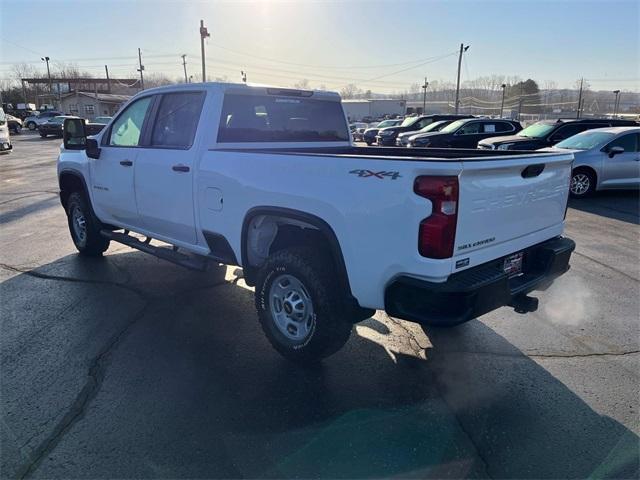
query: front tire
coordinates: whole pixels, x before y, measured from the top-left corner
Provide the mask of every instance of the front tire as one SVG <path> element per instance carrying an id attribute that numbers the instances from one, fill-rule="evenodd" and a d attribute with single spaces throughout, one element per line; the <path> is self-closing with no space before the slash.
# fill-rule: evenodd
<path id="1" fill-rule="evenodd" d="M 35 122 L 28 122 L 26 126 L 30 131 L 34 131 L 36 128 L 36 126 Z"/>
<path id="2" fill-rule="evenodd" d="M 573 198 L 586 198 L 594 193 L 596 185 L 596 177 L 591 170 L 578 168 L 572 172 L 570 184 L 570 196 Z"/>
<path id="3" fill-rule="evenodd" d="M 336 352 L 348 341 L 352 328 L 352 323 L 344 314 L 345 309 L 341 293 L 336 287 L 335 274 L 330 260 L 318 258 L 317 251 L 304 248 L 296 248 L 277 252 L 268 258 L 257 274 L 255 303 L 261 327 L 273 347 L 287 359 L 300 363 L 314 363 Z"/>
<path id="4" fill-rule="evenodd" d="M 100 256 L 108 249 L 110 241 L 102 236 L 100 232 L 102 226 L 92 213 L 86 198 L 81 192 L 72 192 L 67 201 L 67 213 L 69 230 L 73 241 L 80 254 L 93 257 Z"/>
<path id="5" fill-rule="evenodd" d="M 40 133 L 40 137 L 43 138 L 47 138 L 47 134 L 45 133 Z"/>

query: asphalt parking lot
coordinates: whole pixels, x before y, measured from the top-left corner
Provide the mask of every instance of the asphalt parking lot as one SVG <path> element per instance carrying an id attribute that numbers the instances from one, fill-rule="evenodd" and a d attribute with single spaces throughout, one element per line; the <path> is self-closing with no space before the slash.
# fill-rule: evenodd
<path id="1" fill-rule="evenodd" d="M 453 330 L 427 330 L 380 313 L 355 327 L 348 346 L 316 368 L 306 370 L 286 362 L 271 348 L 258 326 L 251 292 L 232 268 L 219 267 L 205 273 L 194 273 L 115 243 L 101 260 L 79 258 L 68 235 L 65 215 L 58 201 L 55 161 L 60 140 L 24 134 L 13 137 L 14 152 L 0 157 L 0 365 L 1 371 L 0 474 L 1 478 L 257 478 L 469 477 L 474 478 L 637 478 L 640 427 L 639 202 L 635 192 L 605 193 L 570 206 L 566 234 L 578 243 L 571 270 L 550 289 L 538 295 L 542 307 L 535 314 L 519 315 L 506 307 Z"/>

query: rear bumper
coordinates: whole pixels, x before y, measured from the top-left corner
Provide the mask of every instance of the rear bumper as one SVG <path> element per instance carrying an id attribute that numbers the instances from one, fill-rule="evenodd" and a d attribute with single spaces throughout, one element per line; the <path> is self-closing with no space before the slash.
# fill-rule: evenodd
<path id="1" fill-rule="evenodd" d="M 385 309 L 389 315 L 406 320 L 433 325 L 453 325 L 465 322 L 494 310 L 502 306 L 513 305 L 520 305 L 525 295 L 530 292 L 547 288 L 553 280 L 568 271 L 570 257 L 575 248 L 575 242 L 568 238 L 558 237 L 524 249 L 523 274 L 510 278 L 503 271 L 504 257 L 452 275 L 443 283 L 434 283 L 405 276 L 397 278 L 385 291 Z"/>

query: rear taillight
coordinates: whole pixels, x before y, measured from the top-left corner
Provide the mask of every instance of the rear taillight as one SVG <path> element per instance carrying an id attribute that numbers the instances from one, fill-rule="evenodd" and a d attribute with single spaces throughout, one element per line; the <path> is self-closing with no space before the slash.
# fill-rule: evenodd
<path id="1" fill-rule="evenodd" d="M 420 176 L 415 179 L 414 186 L 414 193 L 431 201 L 432 205 L 432 214 L 420 222 L 418 242 L 418 249 L 420 254 L 425 257 L 437 259 L 450 258 L 453 254 L 458 208 L 458 178 L 454 176 L 440 176 L 436 177 L 426 176 Z"/>

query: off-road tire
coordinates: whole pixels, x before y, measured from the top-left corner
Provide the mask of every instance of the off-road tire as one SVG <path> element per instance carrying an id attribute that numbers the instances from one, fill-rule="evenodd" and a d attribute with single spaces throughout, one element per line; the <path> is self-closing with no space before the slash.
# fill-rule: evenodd
<path id="1" fill-rule="evenodd" d="M 69 229 L 73 242 L 80 254 L 95 257 L 100 256 L 108 249 L 110 241 L 101 235 L 100 232 L 102 225 L 93 213 L 85 196 L 82 192 L 72 192 L 66 202 Z M 79 213 L 84 220 L 84 228 L 85 234 L 83 239 L 78 232 L 78 228 L 73 227 Z"/>
<path id="2" fill-rule="evenodd" d="M 279 251 L 270 256 L 259 270 L 256 277 L 255 304 L 261 326 L 272 346 L 284 357 L 297 363 L 312 364 L 335 353 L 347 342 L 352 329 L 353 323 L 346 313 L 342 292 L 337 287 L 336 274 L 331 259 L 319 254 L 317 250 L 309 248 L 292 248 Z M 282 275 L 289 275 L 294 277 L 304 285 L 312 301 L 315 320 L 308 334 L 302 341 L 293 341 L 281 332 L 272 313 L 269 295 L 272 282 Z"/>

